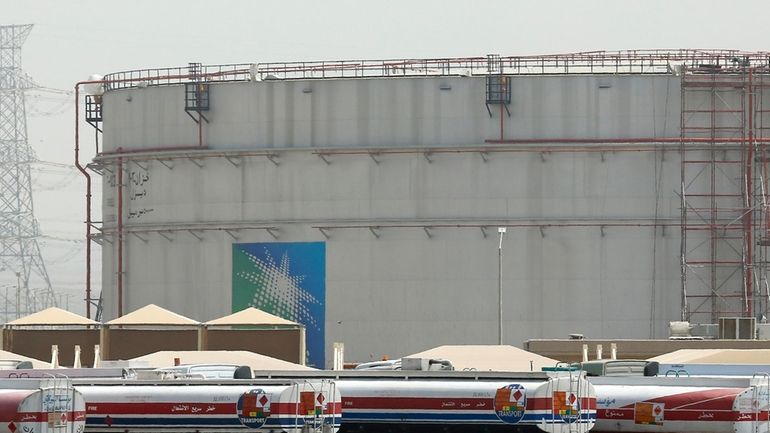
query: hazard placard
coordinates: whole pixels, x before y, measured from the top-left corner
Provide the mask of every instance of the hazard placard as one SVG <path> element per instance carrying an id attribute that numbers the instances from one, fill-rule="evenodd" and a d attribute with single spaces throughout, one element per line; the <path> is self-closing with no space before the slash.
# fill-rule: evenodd
<path id="1" fill-rule="evenodd" d="M 67 421 L 67 414 L 64 412 L 57 413 L 47 413 L 47 422 L 49 427 L 57 427 L 66 425 Z"/>

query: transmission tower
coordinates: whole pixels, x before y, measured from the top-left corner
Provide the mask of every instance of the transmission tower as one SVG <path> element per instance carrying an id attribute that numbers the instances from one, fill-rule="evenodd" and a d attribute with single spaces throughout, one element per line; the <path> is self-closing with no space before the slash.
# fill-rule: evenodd
<path id="1" fill-rule="evenodd" d="M 28 143 L 25 106 L 25 90 L 34 86 L 33 81 L 21 69 L 21 47 L 32 29 L 32 25 L 9 25 L 0 27 L 0 275 L 15 282 L 14 295 L 6 295 L 6 319 L 18 317 L 56 304 L 55 296 L 38 246 L 39 228 L 33 212 L 31 164 L 37 158 Z M 34 286 L 30 286 L 31 279 Z"/>

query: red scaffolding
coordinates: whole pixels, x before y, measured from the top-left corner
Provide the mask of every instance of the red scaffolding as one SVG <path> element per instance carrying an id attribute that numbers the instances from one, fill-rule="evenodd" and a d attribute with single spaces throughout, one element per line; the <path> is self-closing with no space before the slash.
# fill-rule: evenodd
<path id="1" fill-rule="evenodd" d="M 681 255 L 682 319 L 699 323 L 716 323 L 720 317 L 749 317 L 766 312 L 768 298 L 766 268 L 768 216 L 767 207 L 767 154 L 763 131 L 765 110 L 762 95 L 768 70 L 767 66 L 758 66 L 741 57 L 717 58 L 699 65 L 684 67 L 681 72 Z M 688 145 L 694 137 L 703 144 L 698 148 Z"/>

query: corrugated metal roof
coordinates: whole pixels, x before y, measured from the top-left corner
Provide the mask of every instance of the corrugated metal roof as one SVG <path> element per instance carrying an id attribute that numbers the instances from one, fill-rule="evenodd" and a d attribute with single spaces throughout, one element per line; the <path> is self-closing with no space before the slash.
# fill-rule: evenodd
<path id="1" fill-rule="evenodd" d="M 145 361 L 149 363 L 149 367 L 154 368 L 170 367 L 174 366 L 174 361 L 177 357 L 182 364 L 223 364 L 246 365 L 250 366 L 254 370 L 315 370 L 312 368 L 263 355 L 247 351 L 161 351 L 138 357 L 130 361 Z"/>
<path id="2" fill-rule="evenodd" d="M 248 308 L 232 314 L 206 322 L 205 325 L 216 326 L 254 325 L 292 325 L 297 326 L 297 323 L 263 311 L 253 307 Z"/>
<path id="3" fill-rule="evenodd" d="M 451 362 L 456 370 L 474 369 L 480 371 L 513 371 L 517 372 L 540 371 L 542 367 L 553 367 L 559 361 L 549 358 L 511 346 L 505 345 L 445 345 L 407 356 L 417 358 L 447 359 Z"/>
<path id="4" fill-rule="evenodd" d="M 199 325 L 199 322 L 168 310 L 154 304 L 150 304 L 123 316 L 115 319 L 106 323 L 106 325 L 156 325 L 165 326 L 170 325 L 174 326 L 183 325 Z"/>
<path id="5" fill-rule="evenodd" d="M 5 325 L 18 326 L 35 325 L 39 326 L 46 325 L 98 325 L 99 323 L 95 321 L 71 312 L 55 307 L 49 308 L 9 322 Z"/>

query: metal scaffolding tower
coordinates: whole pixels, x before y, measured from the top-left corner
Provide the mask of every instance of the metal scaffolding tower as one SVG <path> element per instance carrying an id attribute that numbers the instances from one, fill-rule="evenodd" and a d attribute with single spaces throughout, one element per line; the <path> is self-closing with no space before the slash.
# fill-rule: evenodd
<path id="1" fill-rule="evenodd" d="M 763 106 L 763 97 L 769 66 L 746 57 L 716 56 L 710 61 L 684 68 L 681 77 L 681 221 L 682 319 L 698 323 L 717 323 L 720 317 L 760 317 L 768 312 L 767 250 L 768 246 L 768 167 L 767 140 L 764 136 L 769 112 Z"/>
<path id="2" fill-rule="evenodd" d="M 35 159 L 34 150 L 28 145 L 24 94 L 26 89 L 33 87 L 33 82 L 21 69 L 21 47 L 31 30 L 33 25 L 0 26 L 0 275 L 9 273 L 15 283 L 15 295 L 6 295 L 5 320 L 57 304 L 55 296 L 38 246 L 39 228 L 33 212 L 32 187 L 30 165 Z"/>

